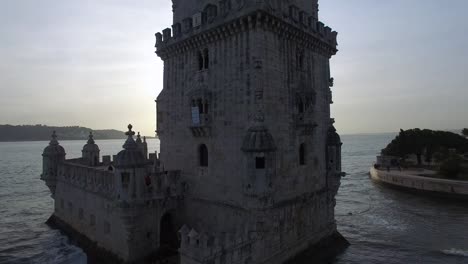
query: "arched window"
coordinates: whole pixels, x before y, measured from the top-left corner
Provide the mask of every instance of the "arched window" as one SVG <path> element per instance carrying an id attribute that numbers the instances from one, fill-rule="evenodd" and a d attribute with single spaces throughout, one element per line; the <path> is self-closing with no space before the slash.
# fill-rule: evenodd
<path id="1" fill-rule="evenodd" d="M 306 151 L 305 149 L 305 145 L 304 143 L 300 145 L 299 152 L 299 163 L 300 165 L 304 165 L 306 164 L 305 155 L 306 154 L 305 151 Z"/>
<path id="2" fill-rule="evenodd" d="M 208 101 L 205 101 L 204 106 L 204 113 L 207 114 L 208 114 L 208 105 L 209 107 Z"/>
<path id="3" fill-rule="evenodd" d="M 204 69 L 208 69 L 209 67 L 209 54 L 208 49 L 206 49 L 203 51 L 204 61 Z"/>
<path id="4" fill-rule="evenodd" d="M 297 64 L 297 68 L 300 70 L 304 70 L 304 51 L 302 50 L 297 50 L 296 56 Z"/>
<path id="5" fill-rule="evenodd" d="M 304 104 L 301 98 L 300 100 L 299 98 L 298 103 L 298 111 L 300 114 L 304 113 L 305 109 Z"/>
<path id="6" fill-rule="evenodd" d="M 208 150 L 205 144 L 201 144 L 199 148 L 199 166 L 204 167 L 208 167 Z"/>
<path id="7" fill-rule="evenodd" d="M 202 99 L 198 99 L 197 101 L 197 105 L 199 110 L 199 114 L 203 114 L 204 112 L 203 102 Z"/>
<path id="8" fill-rule="evenodd" d="M 205 7 L 205 11 L 207 16 L 207 20 L 210 24 L 216 18 L 217 14 L 217 6 L 215 5 L 210 4 Z"/>
<path id="9" fill-rule="evenodd" d="M 204 62 L 203 55 L 201 52 L 198 52 L 198 68 L 199 70 L 203 70 L 204 66 Z"/>

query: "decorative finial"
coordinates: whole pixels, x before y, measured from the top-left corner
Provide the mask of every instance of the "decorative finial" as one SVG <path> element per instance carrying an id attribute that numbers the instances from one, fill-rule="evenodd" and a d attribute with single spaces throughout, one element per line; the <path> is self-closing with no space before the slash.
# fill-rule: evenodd
<path id="1" fill-rule="evenodd" d="M 56 131 L 54 130 L 51 136 L 52 139 L 51 140 L 49 144 L 50 145 L 58 145 L 57 134 L 56 136 Z"/>
<path id="2" fill-rule="evenodd" d="M 132 129 L 134 127 L 130 124 L 129 123 L 128 128 L 129 130 L 125 133 L 128 137 L 124 145 L 123 146 L 124 149 L 129 149 L 136 148 L 137 146 L 136 142 L 134 141 L 133 137 L 135 134 L 134 130 L 133 132 Z"/>
<path id="3" fill-rule="evenodd" d="M 94 137 L 92 133 L 92 131 L 90 131 L 89 136 L 88 142 L 86 143 L 90 144 L 94 144 L 95 142 L 93 138 Z"/>
<path id="4" fill-rule="evenodd" d="M 136 134 L 134 133 L 136 132 L 132 131 L 133 126 L 130 124 L 128 126 L 129 131 L 125 133 L 126 135 L 130 137 L 134 135 Z"/>
<path id="5" fill-rule="evenodd" d="M 138 132 L 137 135 L 136 143 L 140 144 L 141 142 L 142 144 L 141 135 L 140 137 L 140 132 Z"/>
<path id="6" fill-rule="evenodd" d="M 146 142 L 146 136 L 143 137 L 143 142 L 147 143 Z"/>

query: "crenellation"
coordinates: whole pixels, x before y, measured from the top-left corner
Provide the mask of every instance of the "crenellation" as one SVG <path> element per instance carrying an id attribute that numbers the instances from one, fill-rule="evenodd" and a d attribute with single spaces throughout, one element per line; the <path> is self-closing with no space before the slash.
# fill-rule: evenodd
<path id="1" fill-rule="evenodd" d="M 193 37 L 198 37 L 198 39 L 188 45 L 191 45 L 205 41 L 213 42 L 220 38 L 235 34 L 247 30 L 257 26 L 262 27 L 266 26 L 286 31 L 295 28 L 296 30 L 288 37 L 298 37 L 299 32 L 307 32 L 309 36 L 325 43 L 326 43 L 336 50 L 336 38 L 337 34 L 331 34 L 325 35 L 325 25 L 321 22 L 317 21 L 314 17 L 305 18 L 306 14 L 304 11 L 300 19 L 301 29 L 298 28 L 296 20 L 291 18 L 292 23 L 263 12 L 262 11 L 258 11 L 244 17 L 236 18 L 227 24 L 221 23 L 215 23 L 209 26 L 200 26 L 191 31 L 190 24 L 190 20 L 184 20 L 185 30 L 186 31 L 178 35 L 178 41 L 189 41 Z M 161 49 L 167 49 L 167 47 L 178 42 L 170 41 L 174 38 L 168 34 L 164 34 L 167 30 L 162 31 L 164 36 L 162 43 L 158 37 L 156 42 L 157 52 L 161 54 Z M 293 14 L 300 11 L 292 5 L 291 9 Z M 307 27 L 307 23 L 311 24 L 306 31 L 301 30 Z M 299 21 L 299 12 L 297 17 L 297 21 Z M 283 23 L 281 29 L 278 26 Z M 316 31 L 319 35 L 314 35 Z M 248 29 L 245 25 L 249 25 Z"/>
<path id="2" fill-rule="evenodd" d="M 109 155 L 104 155 L 103 157 L 102 155 L 102 160 L 104 165 L 111 165 L 111 156 Z"/>
<path id="3" fill-rule="evenodd" d="M 163 42 L 165 42 L 169 41 L 172 37 L 171 33 L 172 34 L 171 28 L 167 28 L 163 30 Z"/>

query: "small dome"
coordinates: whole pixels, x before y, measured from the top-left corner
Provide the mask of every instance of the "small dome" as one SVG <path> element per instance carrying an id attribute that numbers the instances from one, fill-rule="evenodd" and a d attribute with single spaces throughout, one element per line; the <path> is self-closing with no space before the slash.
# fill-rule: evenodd
<path id="1" fill-rule="evenodd" d="M 250 128 L 247 132 L 247 134 L 244 138 L 242 146 L 242 150 L 246 152 L 272 152 L 276 150 L 276 148 L 273 137 L 269 132 L 267 128 L 263 126 L 255 126 Z"/>
<path id="2" fill-rule="evenodd" d="M 65 151 L 63 147 L 59 145 L 59 143 L 57 139 L 56 131 L 53 131 L 52 138 L 50 142 L 49 141 L 49 146 L 46 147 L 43 152 L 43 156 L 64 155 L 65 155 Z"/>
<path id="3" fill-rule="evenodd" d="M 339 134 L 336 132 L 336 128 L 333 126 L 331 126 L 328 131 L 327 138 L 327 145 L 330 146 L 341 146 L 342 144 Z"/>
<path id="4" fill-rule="evenodd" d="M 120 151 L 117 155 L 115 162 L 115 166 L 118 168 L 130 168 L 142 166 L 146 164 L 146 160 L 142 152 L 138 148 L 137 144 L 133 138 L 134 132 L 131 130 L 133 125 L 128 125 L 129 131 L 125 133 L 128 137 L 124 145 L 123 146 L 124 150 Z"/>
<path id="5" fill-rule="evenodd" d="M 95 152 L 99 152 L 100 150 L 97 144 L 95 144 L 95 140 L 94 142 L 92 131 L 91 133 L 90 131 L 89 138 L 86 145 L 84 145 L 82 152 L 88 152 L 86 153 Z"/>

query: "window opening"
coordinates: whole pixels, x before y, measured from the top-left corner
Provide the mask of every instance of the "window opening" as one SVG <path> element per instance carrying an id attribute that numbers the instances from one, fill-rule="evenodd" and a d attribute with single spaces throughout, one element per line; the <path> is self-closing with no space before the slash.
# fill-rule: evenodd
<path id="1" fill-rule="evenodd" d="M 203 70 L 204 66 L 204 61 L 203 56 L 201 52 L 198 52 L 198 68 L 199 70 Z"/>
<path id="2" fill-rule="evenodd" d="M 302 99 L 299 99 L 298 106 L 298 110 L 300 114 L 304 113 L 305 109 Z"/>
<path id="3" fill-rule="evenodd" d="M 265 157 L 256 157 L 256 169 L 265 169 Z"/>
<path id="4" fill-rule="evenodd" d="M 209 54 L 208 49 L 205 49 L 204 52 L 204 69 L 208 69 L 209 67 Z"/>
<path id="5" fill-rule="evenodd" d="M 197 102 L 199 113 L 199 114 L 203 114 L 204 113 L 204 109 L 202 99 L 198 99 Z"/>
<path id="6" fill-rule="evenodd" d="M 208 150 L 205 144 L 202 144 L 199 148 L 199 165 L 202 167 L 208 167 Z"/>
<path id="7" fill-rule="evenodd" d="M 301 144 L 299 150 L 299 161 L 300 165 L 305 165 L 305 144 Z"/>
<path id="8" fill-rule="evenodd" d="M 126 172 L 122 172 L 124 173 L 121 173 L 121 177 L 122 187 L 124 188 L 128 188 L 128 187 L 130 180 L 130 174 Z"/>
<path id="9" fill-rule="evenodd" d="M 208 103 L 209 102 L 205 101 L 204 108 L 204 113 L 207 114 L 208 114 Z"/>

